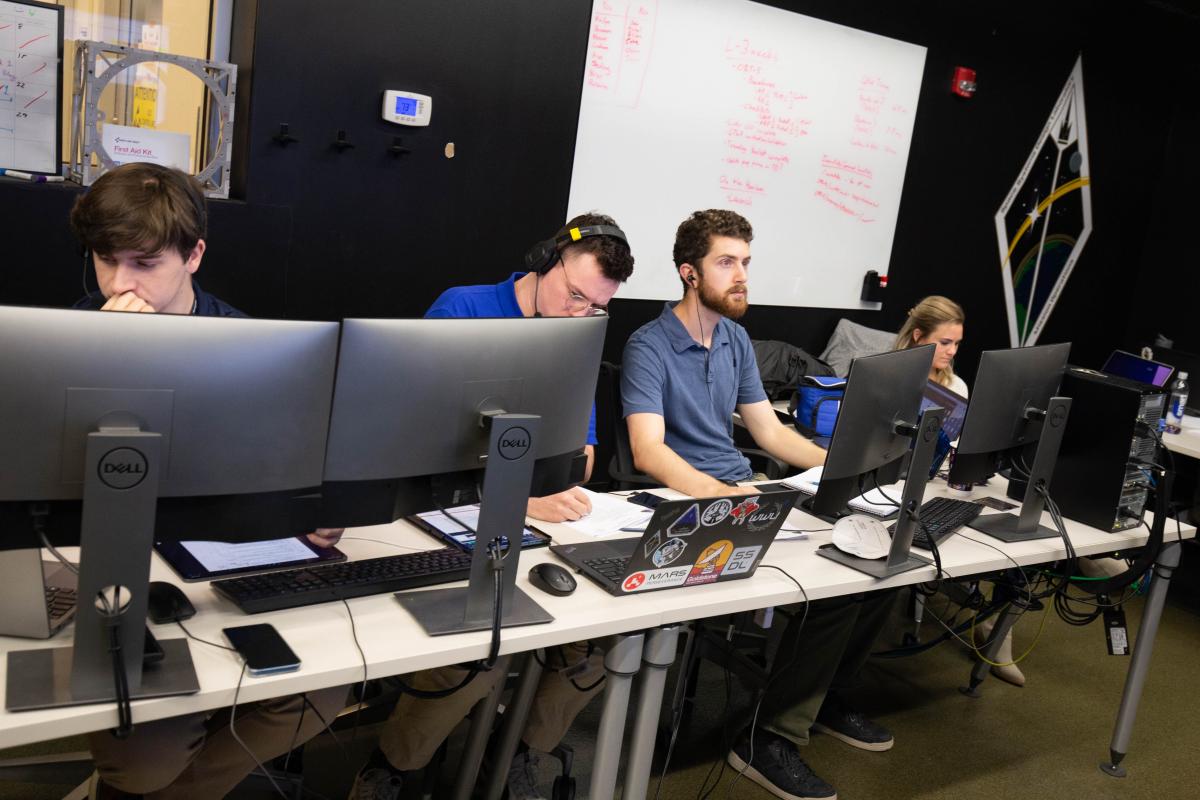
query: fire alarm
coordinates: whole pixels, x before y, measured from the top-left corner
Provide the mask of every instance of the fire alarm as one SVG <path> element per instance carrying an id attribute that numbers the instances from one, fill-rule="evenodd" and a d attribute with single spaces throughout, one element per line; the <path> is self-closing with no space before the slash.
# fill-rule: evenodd
<path id="1" fill-rule="evenodd" d="M 955 67 L 952 82 L 952 92 L 960 97 L 971 98 L 974 94 L 977 88 L 976 81 L 976 74 L 975 70 L 964 67 Z"/>

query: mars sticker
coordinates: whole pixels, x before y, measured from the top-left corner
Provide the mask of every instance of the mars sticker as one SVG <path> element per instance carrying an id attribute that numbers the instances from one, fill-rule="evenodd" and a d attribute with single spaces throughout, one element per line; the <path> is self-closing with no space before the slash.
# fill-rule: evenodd
<path id="1" fill-rule="evenodd" d="M 758 555 L 762 548 L 761 546 L 748 546 L 735 548 L 722 573 L 727 576 L 736 574 L 749 572 L 753 566 Z"/>
<path id="2" fill-rule="evenodd" d="M 678 567 L 640 571 L 628 576 L 622 583 L 623 592 L 636 592 L 684 585 L 684 584 L 692 568 L 691 564 Z"/>
<path id="3" fill-rule="evenodd" d="M 667 527 L 667 533 L 672 536 L 689 536 L 699 528 L 700 524 L 699 503 L 693 503 L 673 522 Z"/>
<path id="4" fill-rule="evenodd" d="M 671 538 L 664 543 L 661 547 L 656 550 L 651 558 L 652 563 L 657 567 L 666 567 L 673 563 L 682 555 L 686 548 L 686 544 L 682 539 L 676 538 Z"/>
<path id="5" fill-rule="evenodd" d="M 689 585 L 715 582 L 719 577 L 723 568 L 734 551 L 734 544 L 729 540 L 718 540 L 707 547 L 701 552 L 685 583 Z"/>
<path id="6" fill-rule="evenodd" d="M 708 506 L 703 513 L 701 519 L 702 524 L 706 526 L 713 526 L 724 520 L 731 513 L 733 506 L 733 502 L 727 499 L 723 499 L 715 502 Z"/>
<path id="7" fill-rule="evenodd" d="M 730 513 L 735 518 L 733 524 L 738 525 L 745 523 L 747 517 L 757 511 L 760 507 L 759 503 L 753 498 L 748 498 L 740 503 L 737 507 L 733 508 Z"/>

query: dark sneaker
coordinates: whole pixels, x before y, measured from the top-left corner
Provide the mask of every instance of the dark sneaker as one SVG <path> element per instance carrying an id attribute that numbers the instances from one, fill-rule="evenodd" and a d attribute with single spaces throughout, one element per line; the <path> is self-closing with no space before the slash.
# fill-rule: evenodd
<path id="1" fill-rule="evenodd" d="M 813 730 L 830 735 L 852 746 L 869 751 L 886 751 L 894 746 L 894 737 L 886 728 L 866 718 L 860 713 L 846 708 L 834 695 L 827 695 L 813 726 Z"/>
<path id="2" fill-rule="evenodd" d="M 741 774 L 783 800 L 836 800 L 837 796 L 834 788 L 814 774 L 800 756 L 797 747 L 790 741 L 766 730 L 758 729 L 754 732 L 754 752 L 752 758 L 750 751 L 750 736 L 744 732 L 726 758 L 728 763 Z"/>
<path id="3" fill-rule="evenodd" d="M 357 775 L 347 800 L 398 800 L 402 787 L 402 780 L 399 774 L 387 768 L 367 765 Z"/>

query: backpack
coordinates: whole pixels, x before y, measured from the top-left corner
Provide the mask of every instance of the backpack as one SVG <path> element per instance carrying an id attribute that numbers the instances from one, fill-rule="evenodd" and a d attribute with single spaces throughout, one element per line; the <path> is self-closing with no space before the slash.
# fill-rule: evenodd
<path id="1" fill-rule="evenodd" d="M 795 427 L 806 436 L 831 436 L 833 431 L 847 382 L 845 378 L 829 376 L 804 376 L 799 380 L 797 393 L 791 404 Z"/>
<path id="2" fill-rule="evenodd" d="M 807 375 L 831 376 L 835 374 L 829 366 L 816 357 L 793 345 L 778 341 L 752 341 L 756 360 L 764 389 L 770 399 L 775 400 L 790 398 L 798 385 L 801 378 Z"/>

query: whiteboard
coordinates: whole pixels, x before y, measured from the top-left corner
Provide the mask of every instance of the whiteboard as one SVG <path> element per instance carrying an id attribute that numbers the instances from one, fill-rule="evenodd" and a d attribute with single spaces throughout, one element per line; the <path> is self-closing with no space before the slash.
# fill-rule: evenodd
<path id="1" fill-rule="evenodd" d="M 569 202 L 571 215 L 595 209 L 612 215 L 627 234 L 638 266 L 620 296 L 643 299 L 678 299 L 682 288 L 671 261 L 675 229 L 693 210 L 726 207 L 745 215 L 754 227 L 749 297 L 754 304 L 835 308 L 879 308 L 859 300 L 866 270 L 887 274 L 926 53 L 926 48 L 743 0 L 594 0 Z"/>
<path id="2" fill-rule="evenodd" d="M 62 9 L 38 3 L 25 3 L 0 0 L 0 167 L 24 171 L 57 174 L 61 173 L 60 101 L 62 38 Z"/>

